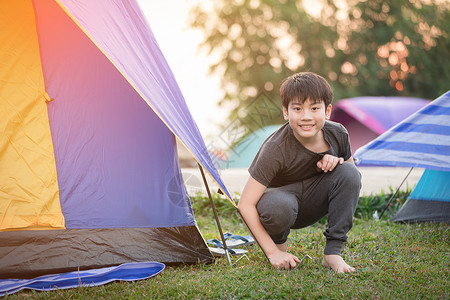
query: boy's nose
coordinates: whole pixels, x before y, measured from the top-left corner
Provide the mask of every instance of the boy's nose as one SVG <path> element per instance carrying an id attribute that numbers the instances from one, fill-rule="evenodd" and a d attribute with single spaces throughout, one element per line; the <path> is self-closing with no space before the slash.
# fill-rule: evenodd
<path id="1" fill-rule="evenodd" d="M 302 110 L 301 119 L 309 119 L 307 120 L 311 119 L 311 115 L 310 112 L 309 112 L 306 110 L 304 110 L 303 112 Z"/>

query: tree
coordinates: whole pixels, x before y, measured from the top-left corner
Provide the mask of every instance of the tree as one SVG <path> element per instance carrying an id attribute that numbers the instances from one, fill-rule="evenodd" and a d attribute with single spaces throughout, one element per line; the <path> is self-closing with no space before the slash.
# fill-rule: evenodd
<path id="1" fill-rule="evenodd" d="M 354 81 L 351 87 L 355 95 L 391 95 L 412 96 L 433 99 L 441 95 L 449 89 L 450 69 L 450 42 L 448 35 L 450 24 L 450 17 L 449 2 L 444 1 L 438 4 L 427 1 L 377 1 L 357 2 L 349 16 L 349 25 L 356 29 L 344 34 L 349 38 L 344 52 L 347 58 L 343 65 L 348 64 L 350 72 L 341 72 L 345 81 Z M 345 89 L 346 85 L 342 85 L 338 88 Z"/>
<path id="2" fill-rule="evenodd" d="M 269 98 L 279 102 L 278 89 L 282 79 L 298 71 L 312 71 L 325 77 L 333 87 L 336 99 L 363 95 L 378 96 L 411 96 L 433 99 L 448 90 L 450 75 L 450 42 L 448 35 L 450 24 L 450 4 L 445 0 L 411 0 L 407 1 L 389 0 L 300 0 L 294 1 L 282 0 L 236 0 L 232 1 L 209 1 L 213 6 L 209 8 L 199 5 L 190 10 L 191 26 L 202 30 L 206 36 L 202 48 L 218 59 L 209 70 L 222 76 L 222 87 L 225 92 L 224 97 L 219 104 L 231 103 L 234 108 L 230 114 L 230 121 L 238 117 L 249 124 L 253 124 L 249 117 L 250 102 L 262 93 Z M 273 119 L 272 124 L 283 120 Z"/>

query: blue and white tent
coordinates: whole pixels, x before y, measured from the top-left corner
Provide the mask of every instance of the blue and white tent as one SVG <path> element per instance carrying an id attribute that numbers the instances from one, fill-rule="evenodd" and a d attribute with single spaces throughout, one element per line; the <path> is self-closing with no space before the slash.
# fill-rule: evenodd
<path id="1" fill-rule="evenodd" d="M 423 108 L 390 129 L 371 142 L 357 150 L 354 155 L 357 165 L 416 167 L 426 169 L 419 182 L 402 208 L 393 218 L 394 221 L 417 222 L 424 221 L 445 222 L 450 223 L 450 90 Z"/>

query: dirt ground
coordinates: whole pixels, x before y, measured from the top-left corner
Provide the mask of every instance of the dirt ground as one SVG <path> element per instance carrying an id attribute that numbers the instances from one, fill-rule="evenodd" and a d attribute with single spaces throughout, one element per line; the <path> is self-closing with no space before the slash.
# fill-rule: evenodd
<path id="1" fill-rule="evenodd" d="M 380 191 L 389 192 L 391 187 L 395 191 L 400 184 L 401 186 L 400 190 L 406 190 L 407 187 L 412 188 L 416 185 L 424 170 L 422 169 L 413 169 L 403 184 L 401 184 L 409 172 L 411 168 L 385 167 L 358 167 L 362 175 L 362 184 L 361 195 L 379 194 Z M 233 197 L 236 192 L 240 194 L 249 176 L 247 169 L 224 169 L 219 172 L 224 183 Z M 198 168 L 183 168 L 182 172 L 189 195 L 193 195 L 198 191 L 206 192 L 202 179 L 201 174 Z M 216 192 L 218 188 L 207 174 L 209 188 L 212 192 Z"/>

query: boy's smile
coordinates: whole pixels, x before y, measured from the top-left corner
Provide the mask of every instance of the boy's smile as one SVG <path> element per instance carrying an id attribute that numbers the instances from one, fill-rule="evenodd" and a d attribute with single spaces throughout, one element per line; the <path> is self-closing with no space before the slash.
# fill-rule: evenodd
<path id="1" fill-rule="evenodd" d="M 325 120 L 329 120 L 331 113 L 331 104 L 326 109 L 323 101 L 318 102 L 314 102 L 308 99 L 302 103 L 296 100 L 290 101 L 288 108 L 283 107 L 284 119 L 287 120 L 294 133 L 294 135 L 301 143 L 305 145 L 321 141 L 322 133 L 321 131 L 325 123 Z"/>

